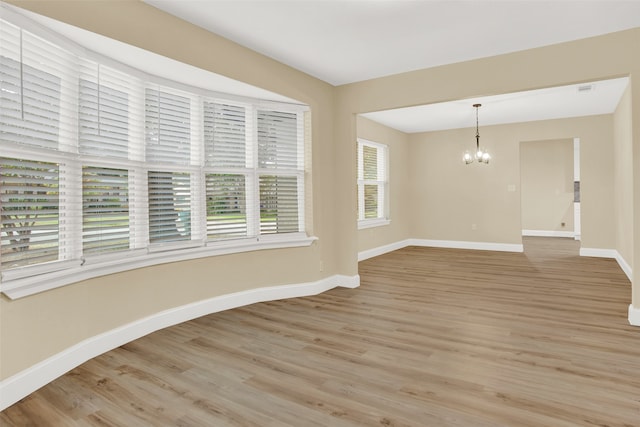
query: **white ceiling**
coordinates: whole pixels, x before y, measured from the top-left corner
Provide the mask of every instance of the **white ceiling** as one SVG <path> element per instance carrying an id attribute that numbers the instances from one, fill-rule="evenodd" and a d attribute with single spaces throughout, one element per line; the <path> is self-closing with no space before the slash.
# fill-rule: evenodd
<path id="1" fill-rule="evenodd" d="M 407 133 L 412 133 L 472 127 L 476 124 L 474 103 L 482 104 L 478 111 L 480 126 L 574 117 L 613 113 L 630 79 L 622 78 L 573 85 L 455 101 L 368 113 L 361 115 L 372 120 Z"/>
<path id="2" fill-rule="evenodd" d="M 640 0 L 422 0 L 143 0 L 147 3 L 334 85 L 340 85 L 398 73 L 507 53 L 633 28 L 640 27 Z M 576 85 L 363 114 L 367 118 L 408 133 L 468 127 L 475 126 L 474 102 L 483 104 L 479 112 L 481 125 L 487 125 L 612 113 L 629 81 L 625 78 L 592 83 L 592 91 L 578 92 Z"/>
<path id="3" fill-rule="evenodd" d="M 334 85 L 339 85 L 398 73 L 511 52 L 583 38 L 640 26 L 640 0 L 422 0 L 169 0 L 145 0 L 145 2 Z"/>
<path id="4" fill-rule="evenodd" d="M 422 68 L 514 51 L 640 26 L 640 0 L 521 0 L 515 1 L 477 0 L 473 1 L 451 0 L 325 0 L 144 0 L 148 3 L 335 85 Z M 475 113 L 471 105 L 477 102 L 484 104 L 479 112 L 481 126 L 485 125 L 609 113 L 613 112 L 628 82 L 626 78 L 593 83 L 591 91 L 578 93 L 576 85 L 370 113 L 364 116 L 388 126 L 410 133 L 475 126 Z M 88 48 L 149 73 L 187 84 L 195 84 L 210 90 L 287 102 L 296 102 L 280 95 L 206 71 L 25 11 L 20 12 Z M 4 5 L 3 9 L 20 10 Z"/>

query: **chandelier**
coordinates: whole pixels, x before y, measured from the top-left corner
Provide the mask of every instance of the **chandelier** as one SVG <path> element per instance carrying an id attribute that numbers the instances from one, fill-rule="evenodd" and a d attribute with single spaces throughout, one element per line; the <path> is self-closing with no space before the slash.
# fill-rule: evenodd
<path id="1" fill-rule="evenodd" d="M 463 162 L 466 164 L 471 164 L 475 160 L 480 163 L 488 164 L 491 158 L 490 154 L 485 149 L 480 147 L 479 141 L 480 137 L 479 133 L 478 116 L 478 110 L 481 104 L 474 104 L 473 107 L 476 108 L 476 151 L 474 156 L 469 150 L 465 151 L 463 155 Z"/>

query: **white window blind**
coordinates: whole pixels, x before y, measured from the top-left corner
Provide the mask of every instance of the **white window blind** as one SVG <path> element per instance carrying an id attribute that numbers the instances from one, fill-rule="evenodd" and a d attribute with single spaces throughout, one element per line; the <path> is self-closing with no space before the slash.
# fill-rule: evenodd
<path id="1" fill-rule="evenodd" d="M 284 243 L 304 238 L 304 107 L 234 96 L 225 99 L 221 94 L 150 76 L 92 52 L 75 49 L 74 44 L 45 31 L 43 37 L 4 19 L 0 20 L 0 185 L 1 287 L 23 280 L 29 288 L 36 280 L 81 273 L 94 267 L 99 272 L 135 258 L 140 266 L 173 256 L 185 259 L 216 248 L 260 248 L 260 234 L 301 233 L 281 239 Z M 270 236 L 270 248 L 278 236 Z M 26 17 L 15 19 L 23 25 Z"/>
<path id="2" fill-rule="evenodd" d="M 90 166 L 85 166 L 82 171 L 83 179 L 83 253 L 85 254 L 129 249 L 130 245 L 129 202 L 129 179 L 127 170 Z"/>
<path id="3" fill-rule="evenodd" d="M 259 180 L 260 192 L 260 230 L 261 234 L 281 233 L 288 233 L 300 231 L 298 194 L 299 188 L 297 177 L 293 176 L 261 175 Z"/>
<path id="4" fill-rule="evenodd" d="M 29 65 L 29 61 L 22 59 L 29 55 L 24 52 L 23 46 L 29 43 L 30 37 L 15 26 L 2 22 L 0 28 L 2 39 L 0 46 L 0 70 L 1 76 L 0 99 L 2 111 L 2 119 L 0 123 L 0 131 L 6 140 L 49 148 L 57 148 L 58 144 L 61 86 L 60 78 L 50 72 L 44 71 Z"/>
<path id="5" fill-rule="evenodd" d="M 362 147 L 362 153 L 364 196 L 364 218 L 366 219 L 379 217 L 378 208 L 379 204 L 378 201 L 379 192 L 378 175 L 378 149 L 375 147 L 364 145 Z"/>
<path id="6" fill-rule="evenodd" d="M 0 105 L 2 112 L 0 119 L 0 130 L 4 140 L 32 146 L 73 152 L 76 148 L 74 130 L 65 124 L 73 121 L 76 114 L 77 72 L 77 61 L 75 56 L 43 39 L 21 29 L 3 20 L 0 26 L 0 85 Z"/>
<path id="7" fill-rule="evenodd" d="M 82 73 L 79 82 L 79 121 L 78 125 L 79 133 L 80 152 L 84 154 L 129 159 L 129 94 L 132 90 L 126 75 L 101 65 L 94 62 L 84 61 L 81 69 Z"/>
<path id="8" fill-rule="evenodd" d="M 6 158 L 0 158 L 0 201 L 1 227 L 0 233 L 1 251 L 1 261 L 3 269 L 59 260 L 59 165 L 54 163 Z"/>
<path id="9" fill-rule="evenodd" d="M 387 165 L 388 161 L 387 147 L 384 145 L 362 140 L 358 140 L 357 160 L 358 164 L 358 220 L 386 219 Z"/>
<path id="10" fill-rule="evenodd" d="M 149 238 L 152 243 L 191 240 L 191 204 L 190 177 L 188 173 L 157 171 L 148 171 L 149 213 Z"/>
<path id="11" fill-rule="evenodd" d="M 190 164 L 191 158 L 191 113 L 190 108 L 191 102 L 189 98 L 172 93 L 147 88 L 145 102 L 146 157 L 148 161 L 155 162 L 186 165 Z"/>
<path id="12" fill-rule="evenodd" d="M 302 161 L 302 152 L 298 135 L 299 125 L 296 113 L 275 111 L 269 111 L 259 110 L 257 115 L 258 141 L 258 156 L 259 168 L 269 168 L 297 170 L 300 166 Z"/>
<path id="13" fill-rule="evenodd" d="M 204 102 L 204 129 L 206 181 L 206 209 L 207 237 L 211 239 L 248 237 L 249 233 L 251 206 L 247 207 L 248 185 L 252 181 L 253 171 L 251 167 L 252 151 L 248 139 L 247 110 L 246 106 L 214 102 Z"/>
<path id="14" fill-rule="evenodd" d="M 206 188 L 207 200 L 206 204 L 207 226 L 207 236 L 211 238 L 247 237 L 248 233 L 247 221 L 246 192 L 245 175 L 223 174 L 206 174 Z"/>
<path id="15" fill-rule="evenodd" d="M 211 102 L 204 102 L 204 127 L 205 161 L 206 166 L 216 168 L 247 168 L 247 135 L 246 110 L 244 106 L 224 104 Z"/>
<path id="16" fill-rule="evenodd" d="M 303 120 L 296 113 L 288 112 L 264 110 L 258 110 L 257 120 L 260 221 L 260 234 L 301 232 L 304 228 L 302 212 L 304 207 L 299 203 L 303 198 L 304 188 L 302 184 L 304 170 L 303 163 L 301 137 Z"/>

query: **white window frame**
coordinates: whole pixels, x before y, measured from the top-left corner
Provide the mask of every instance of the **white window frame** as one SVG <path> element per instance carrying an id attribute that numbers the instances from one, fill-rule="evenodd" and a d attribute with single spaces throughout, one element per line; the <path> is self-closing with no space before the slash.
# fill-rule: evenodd
<path id="1" fill-rule="evenodd" d="M 361 138 L 357 138 L 357 160 L 358 158 L 357 171 L 358 229 L 364 229 L 388 225 L 391 223 L 389 215 L 389 149 L 387 145 Z M 377 180 L 365 180 L 363 175 L 364 167 L 363 151 L 365 146 L 373 148 L 377 150 Z M 364 189 L 365 185 L 378 185 L 378 197 L 377 208 L 378 214 L 376 218 L 365 218 Z"/>
<path id="2" fill-rule="evenodd" d="M 259 235 L 259 212 L 253 214 L 256 223 L 247 224 L 252 234 L 245 238 L 212 240 L 206 237 L 205 174 L 213 172 L 211 168 L 205 167 L 203 151 L 203 102 L 212 102 L 242 104 L 247 106 L 247 115 L 252 121 L 247 123 L 247 169 L 242 169 L 246 176 L 252 210 L 259 210 L 258 177 L 262 171 L 256 167 L 257 141 L 254 134 L 256 111 L 267 109 L 296 113 L 298 120 L 298 146 L 303 154 L 305 149 L 304 114 L 309 111 L 309 106 L 269 101 L 234 95 L 227 95 L 153 76 L 79 47 L 69 40 L 17 13 L 3 7 L 1 18 L 56 45 L 83 59 L 92 60 L 128 74 L 134 79 L 141 79 L 140 93 L 130 93 L 130 134 L 134 134 L 128 160 L 87 155 L 78 152 L 79 140 L 66 141 L 63 150 L 54 150 L 11 143 L 3 144 L 2 157 L 19 158 L 58 162 L 60 173 L 67 178 L 65 184 L 72 197 L 60 201 L 60 210 L 65 213 L 66 219 L 60 222 L 60 258 L 56 261 L 13 268 L 0 272 L 0 291 L 8 297 L 14 299 L 95 277 L 163 263 L 266 249 L 303 247 L 311 245 L 318 238 L 307 235 L 304 219 L 305 200 L 312 195 L 304 193 L 305 164 L 299 161 L 298 169 L 287 172 L 299 178 L 299 232 Z M 130 195 L 129 222 L 131 229 L 129 250 L 92 254 L 85 257 L 82 252 L 82 165 L 102 166 L 128 170 Z M 139 114 L 133 122 L 131 116 L 144 107 L 144 89 L 156 89 L 187 92 L 193 107 L 191 134 L 193 148 L 189 166 L 146 162 L 145 155 L 144 118 L 141 124 Z M 162 170 L 191 173 L 191 240 L 185 241 L 149 244 L 147 176 L 149 170 Z M 264 172 L 278 175 L 282 172 L 269 170 Z M 73 93 L 64 93 L 60 95 L 73 98 Z M 73 89 L 76 85 L 65 85 Z"/>

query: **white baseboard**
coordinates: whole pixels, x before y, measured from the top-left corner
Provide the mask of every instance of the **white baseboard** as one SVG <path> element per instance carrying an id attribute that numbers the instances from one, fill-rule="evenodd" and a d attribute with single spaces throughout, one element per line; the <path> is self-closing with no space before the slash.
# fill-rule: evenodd
<path id="1" fill-rule="evenodd" d="M 316 292 L 310 293 L 306 295 L 295 295 L 296 297 L 299 296 L 315 295 L 336 287 L 342 287 L 354 289 L 360 286 L 360 276 L 358 275 L 351 276 L 341 275 L 335 275 L 331 277 L 323 280 L 331 280 L 336 283 L 332 286 L 330 286 L 326 289 Z M 290 298 L 289 296 L 284 298 Z"/>
<path id="2" fill-rule="evenodd" d="M 635 307 L 631 304 L 629 305 L 628 316 L 628 320 L 630 324 L 636 326 L 640 326 L 640 308 L 636 307 Z"/>
<path id="3" fill-rule="evenodd" d="M 504 243 L 482 242 L 457 241 L 443 240 L 413 239 L 409 239 L 409 245 L 429 247 L 451 248 L 462 249 L 484 250 L 510 252 L 523 252 L 523 244 L 508 244 Z"/>
<path id="4" fill-rule="evenodd" d="M 526 230 L 522 229 L 522 236 L 546 237 L 561 237 L 574 238 L 576 234 L 572 231 L 565 231 L 543 230 Z"/>
<path id="5" fill-rule="evenodd" d="M 359 252 L 358 255 L 358 261 L 361 261 L 377 256 L 400 249 L 410 245 L 411 239 L 407 239 L 401 241 L 382 246 Z"/>
<path id="6" fill-rule="evenodd" d="M 608 258 L 615 259 L 618 263 L 620 267 L 623 271 L 630 281 L 632 281 L 632 269 L 631 267 L 617 250 L 613 249 L 586 248 L 585 248 L 580 248 L 580 256 L 595 257 Z"/>
<path id="7" fill-rule="evenodd" d="M 447 240 L 440 240 L 418 239 L 411 238 L 386 245 L 359 252 L 358 255 L 358 261 L 361 261 L 409 246 L 436 247 L 444 248 L 467 249 L 498 251 L 515 252 L 523 252 L 523 244 L 511 244 L 484 242 L 453 241 Z"/>
<path id="8" fill-rule="evenodd" d="M 607 258 L 611 258 L 615 259 L 616 257 L 617 251 L 614 249 L 589 248 L 588 248 L 581 247 L 579 253 L 580 256 L 593 257 Z"/>
<path id="9" fill-rule="evenodd" d="M 336 287 L 357 288 L 361 282 L 359 276 L 336 275 L 314 282 L 259 288 L 216 297 L 167 310 L 87 339 L 0 382 L 0 412 L 4 409 L 72 369 L 94 357 L 158 330 L 209 314 L 255 303 L 304 296 L 315 295 Z"/>
<path id="10" fill-rule="evenodd" d="M 619 252 L 616 251 L 616 256 L 615 258 L 619 265 L 630 281 L 632 281 L 632 269 L 631 267 L 622 256 Z"/>

